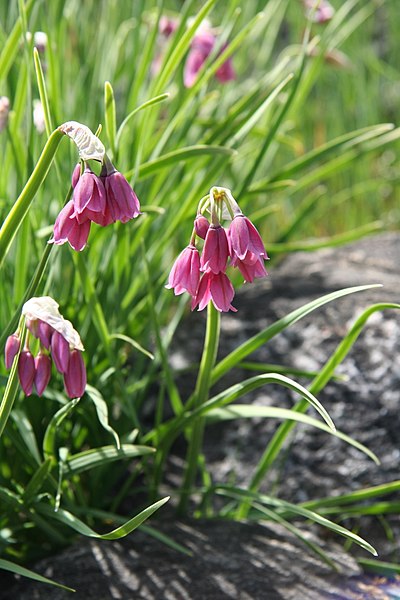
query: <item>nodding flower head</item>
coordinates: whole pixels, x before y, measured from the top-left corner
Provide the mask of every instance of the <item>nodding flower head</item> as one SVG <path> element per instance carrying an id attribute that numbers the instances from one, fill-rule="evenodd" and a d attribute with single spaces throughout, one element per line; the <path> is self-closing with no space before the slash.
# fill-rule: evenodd
<path id="1" fill-rule="evenodd" d="M 173 288 L 176 295 L 187 291 L 192 297 L 191 307 L 202 311 L 211 301 L 219 312 L 236 311 L 232 304 L 234 289 L 226 271 L 229 266 L 239 269 L 245 281 L 251 283 L 256 279 L 267 275 L 264 264 L 268 257 L 259 233 L 251 221 L 243 213 L 229 190 L 224 188 L 212 188 L 209 195 L 200 201 L 189 246 L 185 248 L 176 260 L 170 273 L 167 288 Z M 218 220 L 228 213 L 232 216 L 229 228 L 225 229 Z M 204 240 L 201 257 L 196 247 L 196 238 Z M 203 213 L 208 211 L 211 216 L 211 224 Z"/>
<path id="2" fill-rule="evenodd" d="M 75 166 L 72 176 L 73 197 L 61 210 L 55 222 L 52 242 L 59 245 L 63 244 L 68 241 L 73 249 L 80 251 L 86 246 L 92 222 L 104 227 L 118 220 L 124 223 L 140 215 L 140 206 L 137 196 L 124 176 L 117 171 L 106 154 L 105 149 L 99 138 L 92 133 L 88 127 L 73 121 L 60 125 L 59 130 L 70 137 L 76 144 L 84 167 L 82 175 L 80 163 Z M 88 164 L 89 159 L 101 162 L 102 168 L 99 176 L 95 174 Z"/>
<path id="3" fill-rule="evenodd" d="M 18 373 L 22 389 L 28 397 L 32 392 L 34 384 L 39 397 L 43 394 L 50 380 L 52 359 L 58 371 L 63 374 L 66 392 L 72 398 L 79 397 L 83 395 L 86 384 L 86 372 L 82 356 L 83 346 L 79 335 L 70 322 L 63 318 L 58 309 L 58 305 L 51 297 L 32 298 L 24 304 L 22 311 L 27 327 L 27 331 L 24 348 L 20 353 L 18 359 Z M 10 368 L 19 351 L 21 342 L 19 332 L 8 337 L 6 345 L 6 367 Z M 40 350 L 35 358 L 31 352 L 29 345 L 30 335 L 40 341 Z M 76 375 L 77 381 L 73 380 Z"/>

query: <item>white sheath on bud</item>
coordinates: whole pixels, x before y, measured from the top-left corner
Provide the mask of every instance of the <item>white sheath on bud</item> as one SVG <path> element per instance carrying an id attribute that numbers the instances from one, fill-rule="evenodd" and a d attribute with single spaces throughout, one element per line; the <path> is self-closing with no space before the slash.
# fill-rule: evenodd
<path id="1" fill-rule="evenodd" d="M 22 310 L 22 315 L 31 320 L 39 319 L 49 325 L 61 334 L 69 344 L 72 350 L 73 348 L 84 352 L 84 348 L 78 332 L 74 329 L 71 322 L 65 319 L 60 313 L 58 309 L 58 304 L 55 300 L 48 296 L 43 297 L 33 297 L 24 304 Z"/>
<path id="2" fill-rule="evenodd" d="M 105 152 L 105 147 L 97 136 L 95 136 L 91 130 L 87 126 L 75 121 L 69 121 L 59 126 L 59 130 L 72 139 L 78 148 L 80 158 L 83 160 L 96 160 L 103 163 Z"/>

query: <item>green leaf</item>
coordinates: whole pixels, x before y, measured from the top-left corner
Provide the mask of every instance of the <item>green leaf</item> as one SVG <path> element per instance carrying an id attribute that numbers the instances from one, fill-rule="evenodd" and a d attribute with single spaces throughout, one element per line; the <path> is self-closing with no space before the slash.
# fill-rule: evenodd
<path id="1" fill-rule="evenodd" d="M 116 110 L 114 94 L 113 89 L 110 82 L 106 80 L 104 87 L 105 116 L 106 131 L 113 157 L 115 157 L 116 149 Z"/>
<path id="2" fill-rule="evenodd" d="M 55 440 L 58 427 L 59 427 L 64 419 L 68 416 L 78 403 L 80 399 L 76 398 L 67 403 L 60 409 L 56 413 L 52 418 L 45 432 L 43 440 L 43 450 L 45 457 L 55 458 L 56 456 Z"/>
<path id="3" fill-rule="evenodd" d="M 118 147 L 123 132 L 125 128 L 134 116 L 139 112 L 166 100 L 170 97 L 170 93 L 165 93 L 154 97 L 143 103 L 130 112 L 125 118 L 122 122 L 118 130 L 116 137 L 116 146 Z"/>
<path id="4" fill-rule="evenodd" d="M 64 476 L 71 476 L 78 473 L 122 459 L 133 458 L 154 453 L 155 449 L 149 446 L 145 446 L 126 444 L 122 444 L 119 450 L 113 446 L 104 446 L 97 448 L 84 451 L 70 456 L 66 463 L 68 469 Z"/>
<path id="5" fill-rule="evenodd" d="M 0 53 L 0 83 L 6 78 L 14 60 L 20 49 L 19 41 L 22 33 L 22 17 L 20 16 L 17 20 Z M 25 6 L 25 17 L 28 18 L 34 4 L 35 0 L 29 0 Z"/>
<path id="6" fill-rule="evenodd" d="M 111 434 L 114 438 L 117 450 L 118 448 L 119 450 L 121 445 L 119 437 L 117 433 L 111 426 L 108 419 L 108 407 L 102 396 L 98 390 L 91 385 L 87 385 L 85 390 L 87 394 L 94 404 L 99 422 L 103 428 Z"/>
<path id="7" fill-rule="evenodd" d="M 190 160 L 199 156 L 221 156 L 230 157 L 234 155 L 235 151 L 229 148 L 218 146 L 197 145 L 195 146 L 190 146 L 172 151 L 153 160 L 140 165 L 139 170 L 138 179 L 143 180 L 160 170 L 180 162 Z M 128 180 L 134 173 L 134 169 L 133 169 L 124 174 Z"/>
<path id="8" fill-rule="evenodd" d="M 34 474 L 29 482 L 26 487 L 23 496 L 23 501 L 28 504 L 33 498 L 41 489 L 51 470 L 52 464 L 52 460 L 53 459 L 49 458 L 43 462 Z"/>
<path id="9" fill-rule="evenodd" d="M 207 412 L 206 418 L 212 421 L 257 418 L 270 418 L 294 421 L 315 427 L 332 435 L 342 440 L 356 448 L 365 454 L 377 464 L 380 464 L 378 457 L 369 449 L 349 436 L 337 430 L 333 430 L 320 421 L 302 413 L 292 410 L 275 407 L 252 405 L 238 405 L 234 404 L 228 408 L 215 408 Z M 315 505 L 318 509 L 319 505 L 317 501 Z"/>
<path id="10" fill-rule="evenodd" d="M 246 500 L 254 507 L 254 503 L 270 506 L 288 515 L 292 515 L 301 516 L 315 522 L 356 543 L 361 547 L 377 557 L 377 551 L 364 539 L 343 527 L 316 513 L 310 510 L 305 509 L 301 506 L 279 499 L 271 497 L 266 495 L 228 486 L 216 486 L 215 491 L 219 494 Z"/>
<path id="11" fill-rule="evenodd" d="M 110 338 L 113 339 L 118 339 L 123 341 L 129 344 L 137 350 L 145 355 L 152 360 L 154 360 L 154 356 L 151 352 L 147 350 L 136 341 L 132 338 L 128 336 L 123 334 L 116 333 L 114 334 L 110 334 Z M 144 207 L 142 204 L 142 208 L 144 211 Z"/>
<path id="12" fill-rule="evenodd" d="M 0 569 L 6 570 L 16 574 L 39 582 L 49 584 L 71 592 L 76 592 L 74 589 L 47 578 L 33 571 L 9 561 L 8 560 L 0 559 Z"/>
<path id="13" fill-rule="evenodd" d="M 169 496 L 156 502 L 142 511 L 124 524 L 120 526 L 108 533 L 104 534 L 99 534 L 89 527 L 70 512 L 60 508 L 57 512 L 50 506 L 43 504 L 38 504 L 36 507 L 38 511 L 47 517 L 58 521 L 68 526 L 84 536 L 105 540 L 115 540 L 120 539 L 126 536 L 139 526 L 169 500 Z"/>
<path id="14" fill-rule="evenodd" d="M 369 285 L 352 287 L 330 293 L 308 303 L 295 310 L 251 338 L 238 347 L 217 364 L 213 371 L 212 384 L 216 383 L 220 378 L 250 354 L 288 327 L 318 308 L 329 302 L 350 294 L 374 288 L 375 287 L 381 287 L 379 283 L 375 285 Z"/>

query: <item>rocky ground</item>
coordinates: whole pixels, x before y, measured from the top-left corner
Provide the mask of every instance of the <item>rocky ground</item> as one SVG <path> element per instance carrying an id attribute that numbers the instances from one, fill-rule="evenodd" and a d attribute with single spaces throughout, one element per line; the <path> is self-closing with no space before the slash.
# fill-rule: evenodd
<path id="1" fill-rule="evenodd" d="M 343 568 L 340 577 L 334 574 L 295 538 L 276 525 L 245 524 L 219 521 L 178 523 L 161 521 L 161 529 L 192 550 L 193 557 L 180 555 L 139 532 L 120 542 L 108 543 L 86 542 L 38 565 L 36 570 L 80 589 L 74 598 L 135 598 L 164 599 L 248 598 L 320 600 L 325 598 L 348 599 L 400 598 L 399 583 L 356 576 L 359 570 L 353 558 L 342 550 L 338 542 L 317 529 L 311 534 Z M 317 395 L 339 429 L 366 445 L 380 457 L 381 465 L 377 466 L 363 454 L 328 434 L 303 426 L 298 426 L 262 489 L 290 501 L 303 501 L 342 493 L 399 479 L 400 435 L 400 313 L 392 309 L 374 313 L 346 358 L 336 371 L 345 379 L 332 381 Z M 400 302 L 400 237 L 395 234 L 385 234 L 339 248 L 290 255 L 279 267 L 271 268 L 268 280 L 243 287 L 234 300 L 239 313 L 223 315 L 220 356 L 224 356 L 248 338 L 296 308 L 324 294 L 349 286 L 379 283 L 381 287 L 344 297 L 317 310 L 295 324 L 255 352 L 248 360 L 293 367 L 304 370 L 318 370 L 323 366 L 357 317 L 370 305 L 379 302 Z M 205 453 L 211 475 L 215 481 L 245 485 L 278 424 L 270 420 L 230 421 L 206 428 Z M 382 560 L 400 561 L 400 521 L 398 516 L 388 516 L 385 527 L 376 519 L 366 519 L 359 523 L 360 533 L 377 548 Z M 204 328 L 204 313 L 194 313 L 180 329 L 171 360 L 174 366 L 186 369 L 199 358 Z M 38 598 L 59 600 L 69 597 L 68 593 L 24 581 L 10 587 L 10 578 L 0 594 L 0 600 Z M 287 389 L 275 385 L 261 388 L 241 401 L 290 408 L 297 400 Z M 219 386 L 224 387 L 255 374 L 238 367 Z M 179 453 L 171 464 L 168 483 L 173 484 L 180 476 L 181 460 Z M 190 369 L 180 379 L 181 389 L 190 393 L 194 382 Z M 387 523 L 394 534 L 394 540 L 388 540 Z M 309 382 L 306 378 L 293 377 L 306 386 Z"/>

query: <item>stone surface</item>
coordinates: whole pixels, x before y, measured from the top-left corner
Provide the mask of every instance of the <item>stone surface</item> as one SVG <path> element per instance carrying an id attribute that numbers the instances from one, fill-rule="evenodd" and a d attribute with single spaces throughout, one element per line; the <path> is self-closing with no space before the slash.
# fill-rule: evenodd
<path id="1" fill-rule="evenodd" d="M 7 590 L 0 591 L 0 600 L 66 600 L 70 598 L 77 600 L 143 599 L 150 600 L 217 600 L 221 599 L 260 600 L 322 600 L 332 594 L 342 594 L 343 577 L 358 574 L 358 565 L 338 546 L 330 543 L 328 554 L 342 569 L 342 575 L 336 574 L 314 555 L 310 555 L 299 540 L 277 525 L 244 524 L 230 521 L 196 521 L 158 524 L 157 529 L 167 533 L 192 552 L 192 557 L 182 554 L 139 532 L 117 542 L 85 541 L 59 555 L 40 562 L 35 569 L 41 573 L 76 589 L 75 595 L 50 586 L 24 580 Z M 316 538 L 308 537 L 316 543 Z"/>

